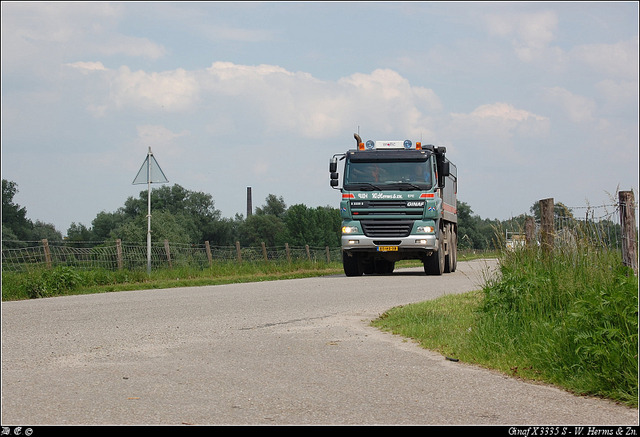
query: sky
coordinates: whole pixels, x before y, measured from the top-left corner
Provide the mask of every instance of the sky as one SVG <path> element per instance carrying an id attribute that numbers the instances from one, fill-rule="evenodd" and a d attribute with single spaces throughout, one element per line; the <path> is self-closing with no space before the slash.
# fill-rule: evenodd
<path id="1" fill-rule="evenodd" d="M 617 190 L 633 190 L 638 200 L 638 2 L 472 2 L 157 2 L 3 2 L 1 51 L 2 95 L 2 178 L 18 184 L 14 202 L 27 209 L 27 218 L 52 224 L 65 236 L 71 222 L 89 227 L 99 212 L 113 212 L 148 187 L 132 183 L 150 148 L 170 183 L 210 195 L 224 218 L 246 213 L 246 188 L 252 187 L 253 207 L 262 206 L 269 194 L 283 197 L 287 206 L 298 204 L 339 207 L 341 193 L 329 186 L 329 158 L 355 147 L 354 132 L 366 140 L 405 140 L 443 146 L 458 171 L 458 198 L 482 218 L 504 220 L 527 212 L 537 200 L 549 198 L 575 208 L 611 206 Z"/>

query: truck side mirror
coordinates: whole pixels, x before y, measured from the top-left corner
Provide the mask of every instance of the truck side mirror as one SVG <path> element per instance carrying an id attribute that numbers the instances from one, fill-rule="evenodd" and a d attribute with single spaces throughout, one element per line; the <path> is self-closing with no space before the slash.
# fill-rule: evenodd
<path id="1" fill-rule="evenodd" d="M 336 160 L 335 158 L 330 161 L 329 170 L 329 171 L 333 173 L 333 172 L 337 172 L 337 158 Z"/>
<path id="2" fill-rule="evenodd" d="M 450 165 L 448 161 L 444 161 L 442 164 L 440 172 L 442 176 L 446 176 L 445 177 L 450 175 Z"/>
<path id="3" fill-rule="evenodd" d="M 337 187 L 339 184 L 339 180 L 338 182 L 339 176 L 339 175 L 336 171 L 332 171 L 330 174 L 330 186 L 333 187 Z"/>

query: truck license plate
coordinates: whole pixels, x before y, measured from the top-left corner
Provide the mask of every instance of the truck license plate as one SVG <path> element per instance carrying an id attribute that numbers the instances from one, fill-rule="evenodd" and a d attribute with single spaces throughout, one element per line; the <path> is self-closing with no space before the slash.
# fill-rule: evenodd
<path id="1" fill-rule="evenodd" d="M 385 252 L 394 251 L 398 251 L 398 246 L 379 246 L 378 249 L 379 252 Z"/>

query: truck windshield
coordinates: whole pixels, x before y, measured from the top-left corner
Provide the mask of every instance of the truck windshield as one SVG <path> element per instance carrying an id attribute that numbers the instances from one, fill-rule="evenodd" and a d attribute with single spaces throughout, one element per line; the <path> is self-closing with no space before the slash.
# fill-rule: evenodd
<path id="1" fill-rule="evenodd" d="M 370 162 L 357 162 L 349 161 L 346 166 L 345 171 L 344 188 L 351 190 L 383 190 L 388 189 L 411 190 L 427 190 L 432 188 L 431 160 L 427 159 L 426 161 L 420 162 L 393 161 L 389 162 L 380 161 Z"/>

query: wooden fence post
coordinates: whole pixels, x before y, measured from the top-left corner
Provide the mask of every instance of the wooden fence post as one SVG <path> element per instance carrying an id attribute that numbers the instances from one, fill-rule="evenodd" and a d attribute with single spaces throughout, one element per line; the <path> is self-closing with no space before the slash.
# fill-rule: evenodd
<path id="1" fill-rule="evenodd" d="M 241 252 L 240 243 L 239 241 L 236 241 L 236 247 L 237 259 L 239 264 L 242 264 Z"/>
<path id="2" fill-rule="evenodd" d="M 261 244 L 264 260 L 266 262 L 268 262 L 268 258 L 267 253 L 266 246 L 264 242 L 261 242 Z"/>
<path id="3" fill-rule="evenodd" d="M 326 246 L 326 251 L 327 261 L 328 265 L 331 261 L 330 256 L 330 251 L 329 246 Z"/>
<path id="4" fill-rule="evenodd" d="M 305 247 L 308 259 L 309 259 L 310 262 L 311 260 L 311 258 L 309 245 L 305 245 Z"/>
<path id="5" fill-rule="evenodd" d="M 535 235 L 535 222 L 534 218 L 529 216 L 530 217 L 526 217 L 525 222 L 525 236 L 526 246 L 530 246 L 534 243 Z"/>
<path id="6" fill-rule="evenodd" d="M 285 243 L 285 247 L 288 263 L 291 264 L 291 260 L 290 251 L 288 243 Z"/>
<path id="7" fill-rule="evenodd" d="M 539 200 L 541 220 L 541 244 L 545 253 L 551 253 L 554 246 L 554 202 L 552 198 Z"/>
<path id="8" fill-rule="evenodd" d="M 52 269 L 52 259 L 50 250 L 47 239 L 42 239 L 42 243 L 44 247 L 45 261 L 48 269 Z"/>
<path id="9" fill-rule="evenodd" d="M 622 236 L 622 252 L 623 264 L 632 268 L 635 275 L 638 275 L 638 255 L 635 220 L 635 204 L 633 191 L 619 191 L 619 205 Z"/>
<path id="10" fill-rule="evenodd" d="M 123 259 L 122 244 L 121 239 L 117 239 L 116 242 L 117 265 L 118 270 L 122 270 L 123 268 Z"/>
<path id="11" fill-rule="evenodd" d="M 212 255 L 211 253 L 209 241 L 205 241 L 206 252 L 208 260 L 209 265 L 210 269 L 212 266 Z"/>
<path id="12" fill-rule="evenodd" d="M 172 269 L 172 264 L 171 260 L 169 247 L 169 243 L 167 239 L 165 239 L 164 242 L 164 246 L 168 263 L 170 269 Z"/>

